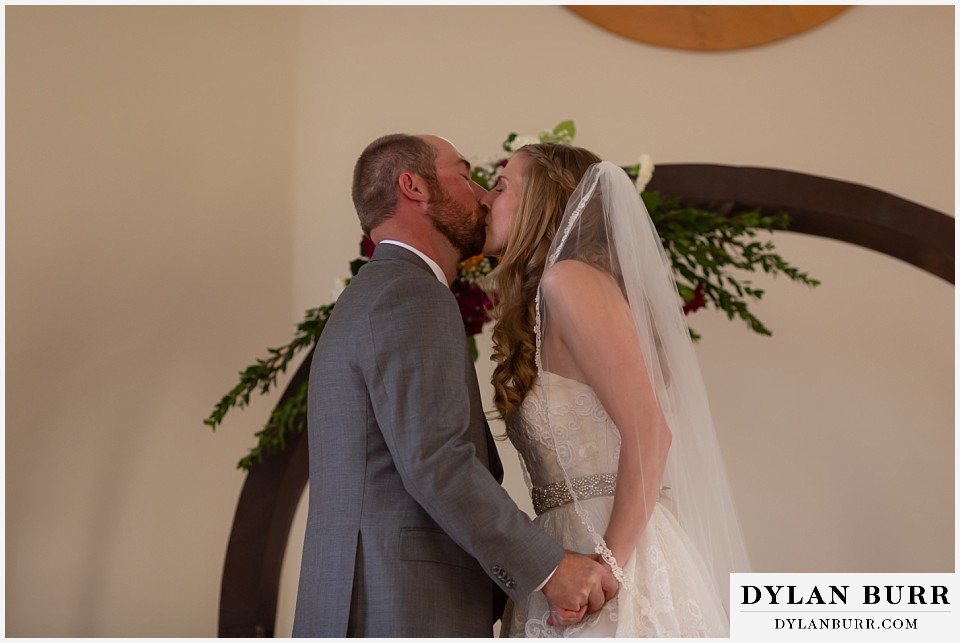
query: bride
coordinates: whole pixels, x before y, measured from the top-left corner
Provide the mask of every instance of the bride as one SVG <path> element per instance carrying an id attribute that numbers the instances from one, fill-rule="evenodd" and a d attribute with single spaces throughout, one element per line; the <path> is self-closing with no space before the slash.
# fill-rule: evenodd
<path id="1" fill-rule="evenodd" d="M 485 254 L 503 255 L 492 280 L 498 302 L 493 338 L 495 404 L 520 455 L 540 526 L 568 549 L 596 553 L 621 584 L 618 596 L 576 626 L 555 626 L 545 599 L 536 592 L 516 605 L 509 603 L 501 623 L 504 636 L 727 637 L 729 572 L 748 571 L 747 558 L 728 487 L 698 365 L 665 252 L 636 188 L 622 169 L 580 148 L 550 142 L 525 146 L 513 155 L 483 203 L 489 208 Z"/>

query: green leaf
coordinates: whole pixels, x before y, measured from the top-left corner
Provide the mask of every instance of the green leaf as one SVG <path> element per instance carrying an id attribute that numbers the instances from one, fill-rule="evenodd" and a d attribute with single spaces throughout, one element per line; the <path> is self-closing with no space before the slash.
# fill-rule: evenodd
<path id="1" fill-rule="evenodd" d="M 576 129 L 573 120 L 566 120 L 556 125 L 553 129 L 552 133 L 556 140 L 564 142 L 569 142 L 573 140 L 576 133 Z"/>
<path id="2" fill-rule="evenodd" d="M 659 192 L 655 191 L 644 191 L 641 196 L 644 203 L 648 211 L 651 212 L 658 210 L 660 206 L 661 200 Z"/>

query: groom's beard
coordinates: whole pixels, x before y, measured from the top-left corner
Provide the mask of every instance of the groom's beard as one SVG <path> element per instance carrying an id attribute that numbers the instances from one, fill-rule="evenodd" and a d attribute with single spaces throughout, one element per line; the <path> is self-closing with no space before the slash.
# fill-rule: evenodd
<path id="1" fill-rule="evenodd" d="M 435 228 L 459 251 L 461 260 L 480 254 L 483 249 L 485 242 L 486 228 L 485 219 L 479 202 L 473 210 L 460 204 L 450 197 L 448 193 L 441 189 L 434 189 L 435 196 L 428 205 L 427 213 Z"/>

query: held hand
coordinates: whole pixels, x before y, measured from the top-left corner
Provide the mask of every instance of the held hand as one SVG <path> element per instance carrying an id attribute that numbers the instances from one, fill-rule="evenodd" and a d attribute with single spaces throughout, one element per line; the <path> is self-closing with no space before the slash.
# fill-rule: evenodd
<path id="1" fill-rule="evenodd" d="M 567 551 L 554 574 L 541 590 L 547 598 L 552 613 L 548 621 L 549 625 L 571 625 L 581 621 L 585 613 L 593 613 L 600 610 L 605 602 L 614 597 L 617 593 L 619 586 L 609 569 L 596 562 L 592 557 Z"/>
<path id="2" fill-rule="evenodd" d="M 547 624 L 554 627 L 574 625 L 580 622 L 585 614 L 587 607 L 583 606 L 576 612 L 557 607 L 552 602 L 548 600 L 548 604 L 550 612 L 547 620 Z"/>
<path id="3" fill-rule="evenodd" d="M 605 598 L 605 602 L 607 602 L 616 596 L 619 590 L 619 583 L 608 565 L 599 554 L 594 554 L 589 556 L 600 565 L 606 573 L 601 576 L 601 585 Z"/>

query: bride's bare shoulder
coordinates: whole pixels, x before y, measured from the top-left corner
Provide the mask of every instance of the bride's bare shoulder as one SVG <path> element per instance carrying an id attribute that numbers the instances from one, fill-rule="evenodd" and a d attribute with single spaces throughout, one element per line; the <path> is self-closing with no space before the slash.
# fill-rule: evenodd
<path id="1" fill-rule="evenodd" d="M 545 296 L 549 299 L 564 299 L 566 295 L 576 293 L 579 299 L 591 293 L 602 293 L 611 288 L 617 289 L 615 280 L 610 274 L 582 261 L 569 259 L 559 261 L 544 271 L 541 281 L 541 287 Z"/>

